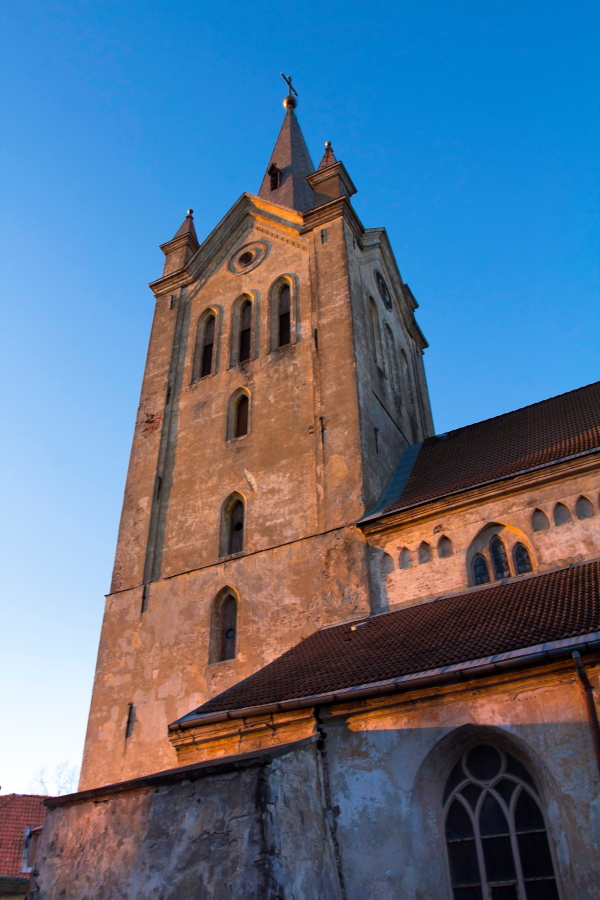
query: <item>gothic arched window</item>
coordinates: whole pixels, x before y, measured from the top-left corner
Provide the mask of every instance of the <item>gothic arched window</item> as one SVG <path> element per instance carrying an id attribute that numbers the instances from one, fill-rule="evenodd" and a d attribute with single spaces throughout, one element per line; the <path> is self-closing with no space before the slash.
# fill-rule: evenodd
<path id="1" fill-rule="evenodd" d="M 577 500 L 575 509 L 578 520 L 594 517 L 594 509 L 590 500 L 586 497 L 582 495 Z"/>
<path id="2" fill-rule="evenodd" d="M 497 534 L 490 542 L 490 554 L 492 562 L 495 579 L 499 580 L 505 578 L 510 577 L 510 571 L 505 547 L 501 538 Z"/>
<path id="3" fill-rule="evenodd" d="M 432 560 L 432 554 L 430 545 L 426 542 L 422 541 L 418 548 L 417 553 L 418 560 L 419 564 L 427 563 Z"/>
<path id="4" fill-rule="evenodd" d="M 532 515 L 532 527 L 535 532 L 537 532 L 549 529 L 550 525 L 548 518 L 546 514 L 543 510 L 536 508 Z"/>
<path id="5" fill-rule="evenodd" d="M 250 359 L 251 355 L 252 310 L 252 302 L 246 301 L 242 307 L 240 313 L 239 359 L 242 362 Z"/>
<path id="6" fill-rule="evenodd" d="M 211 374 L 213 369 L 213 356 L 215 337 L 215 331 L 216 319 L 211 314 L 205 322 L 203 339 L 202 344 L 202 349 L 200 373 L 200 377 L 204 377 Z"/>
<path id="7" fill-rule="evenodd" d="M 235 412 L 235 420 L 234 437 L 240 437 L 246 435 L 248 432 L 249 406 L 249 399 L 247 395 L 243 394 L 238 401 Z"/>
<path id="8" fill-rule="evenodd" d="M 380 341 L 379 320 L 376 306 L 373 298 L 369 297 L 370 333 L 371 331 L 371 348 L 373 359 L 378 365 L 380 361 Z"/>
<path id="9" fill-rule="evenodd" d="M 229 517 L 229 544 L 228 553 L 231 554 L 239 552 L 243 550 L 244 540 L 244 504 L 241 500 L 237 500 L 231 509 Z"/>
<path id="10" fill-rule="evenodd" d="M 519 542 L 515 546 L 513 551 L 514 557 L 515 567 L 517 574 L 524 574 L 532 571 L 532 566 L 529 553 L 527 549 L 523 543 Z"/>
<path id="11" fill-rule="evenodd" d="M 221 661 L 235 658 L 236 652 L 237 608 L 237 602 L 235 597 L 231 594 L 227 594 L 221 601 L 219 614 L 219 660 Z"/>
<path id="12" fill-rule="evenodd" d="M 289 284 L 285 283 L 279 290 L 278 303 L 278 339 L 277 346 L 280 347 L 290 344 L 291 340 L 291 292 Z"/>
<path id="13" fill-rule="evenodd" d="M 565 504 L 559 502 L 555 505 L 553 513 L 554 523 L 558 526 L 572 522 L 572 518 L 569 510 Z"/>
<path id="14" fill-rule="evenodd" d="M 439 558 L 447 558 L 453 555 L 453 546 L 451 540 L 447 536 L 443 535 L 440 539 L 437 546 L 437 550 Z"/>
<path id="15" fill-rule="evenodd" d="M 404 569 L 412 567 L 412 557 L 410 552 L 408 548 L 404 547 L 401 552 L 399 556 L 399 568 Z"/>
<path id="16" fill-rule="evenodd" d="M 447 780 L 443 796 L 447 853 L 454 900 L 559 900 L 552 858 L 537 786 L 527 768 L 513 755 L 489 744 L 479 744 L 465 752 L 452 770 Z"/>
<path id="17" fill-rule="evenodd" d="M 475 585 L 482 585 L 490 582 L 489 572 L 487 562 L 485 558 L 482 554 L 477 554 L 474 558 L 472 563 L 473 569 L 473 576 Z"/>

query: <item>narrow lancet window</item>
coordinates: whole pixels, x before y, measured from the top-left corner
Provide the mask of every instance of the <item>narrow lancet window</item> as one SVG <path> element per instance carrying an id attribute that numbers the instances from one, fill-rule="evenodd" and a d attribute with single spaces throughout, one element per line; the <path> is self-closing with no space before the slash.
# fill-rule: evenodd
<path id="1" fill-rule="evenodd" d="M 481 554 L 477 554 L 473 561 L 473 574 L 475 585 L 481 585 L 489 583 L 490 580 L 488 566 L 485 557 Z"/>
<path id="2" fill-rule="evenodd" d="M 290 343 L 291 339 L 291 293 L 289 284 L 284 284 L 281 288 L 279 294 L 278 323 L 278 346 L 281 347 Z"/>
<path id="3" fill-rule="evenodd" d="M 528 550 L 520 541 L 515 545 L 514 552 L 514 556 L 515 566 L 517 574 L 524 574 L 532 571 L 532 566 Z"/>
<path id="4" fill-rule="evenodd" d="M 243 306 L 241 310 L 240 321 L 239 359 L 242 362 L 250 359 L 251 355 L 251 342 L 252 320 L 252 304 L 248 300 Z"/>
<path id="5" fill-rule="evenodd" d="M 238 401 L 235 413 L 235 422 L 234 435 L 236 438 L 246 435 L 248 432 L 249 406 L 249 399 L 247 395 L 243 394 Z"/>
<path id="6" fill-rule="evenodd" d="M 495 579 L 499 580 L 510 576 L 510 573 L 506 551 L 503 541 L 497 535 L 490 541 L 490 553 L 492 561 Z"/>
<path id="7" fill-rule="evenodd" d="M 207 320 L 205 326 L 203 342 L 201 368 L 200 377 L 204 377 L 211 374 L 213 369 L 213 356 L 215 332 L 215 316 L 210 316 Z"/>
<path id="8" fill-rule="evenodd" d="M 546 514 L 543 510 L 536 508 L 532 515 L 532 526 L 534 531 L 537 532 L 549 529 L 550 525 L 548 518 Z"/>
<path id="9" fill-rule="evenodd" d="M 231 554 L 243 551 L 244 541 L 244 505 L 242 501 L 237 501 L 230 511 L 229 547 L 229 553 Z"/>
<path id="10" fill-rule="evenodd" d="M 234 659 L 236 654 L 237 609 L 237 605 L 236 598 L 230 594 L 224 598 L 221 608 L 220 635 L 220 653 L 219 657 L 220 661 Z"/>
<path id="11" fill-rule="evenodd" d="M 572 519 L 570 512 L 567 506 L 559 502 L 554 508 L 553 514 L 554 520 L 555 525 L 559 526 L 561 525 L 570 523 Z"/>

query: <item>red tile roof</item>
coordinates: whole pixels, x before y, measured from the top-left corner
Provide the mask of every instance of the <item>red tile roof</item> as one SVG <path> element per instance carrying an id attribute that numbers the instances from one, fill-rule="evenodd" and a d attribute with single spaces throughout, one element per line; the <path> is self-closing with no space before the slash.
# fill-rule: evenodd
<path id="1" fill-rule="evenodd" d="M 358 629 L 352 630 L 352 624 L 343 624 L 318 631 L 254 674 L 206 703 L 177 722 L 182 723 L 203 715 L 256 707 L 324 694 L 453 665 L 600 631 L 600 560 L 539 575 L 523 576 L 495 585 L 365 619 Z"/>
<path id="2" fill-rule="evenodd" d="M 45 797 L 41 795 L 22 795 L 14 794 L 0 795 L 0 876 L 9 877 L 26 877 L 22 872 L 22 856 L 25 833 L 27 826 L 33 828 L 43 824 L 47 810 L 43 803 Z"/>
<path id="3" fill-rule="evenodd" d="M 408 478 L 392 478 L 391 487 L 396 483 L 400 486 L 394 495 L 389 492 L 375 513 L 366 516 L 365 521 L 457 492 L 600 448 L 600 381 L 532 405 L 425 440 L 421 446 Z"/>

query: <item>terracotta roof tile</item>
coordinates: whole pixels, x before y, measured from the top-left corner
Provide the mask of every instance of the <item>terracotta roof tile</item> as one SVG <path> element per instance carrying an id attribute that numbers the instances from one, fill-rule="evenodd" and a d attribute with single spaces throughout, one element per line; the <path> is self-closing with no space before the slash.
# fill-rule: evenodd
<path id="1" fill-rule="evenodd" d="M 600 560 L 589 563 L 530 577 L 523 577 L 459 595 L 368 618 L 365 625 L 353 631 L 350 624 L 343 624 L 318 631 L 248 678 L 194 710 L 193 716 L 254 707 L 323 694 L 466 662 L 541 644 L 587 634 L 600 630 Z"/>
<path id="2" fill-rule="evenodd" d="M 399 489 L 393 498 L 389 492 L 376 511 L 378 517 L 473 487 L 600 447 L 600 381 L 532 405 L 425 440 L 421 446 L 407 479 L 394 476 L 390 485 L 398 484 Z M 375 517 L 372 512 L 364 521 Z"/>
<path id="3" fill-rule="evenodd" d="M 9 877 L 25 877 L 22 872 L 22 857 L 24 837 L 27 826 L 33 828 L 43 824 L 47 810 L 43 803 L 45 797 L 41 795 L 22 795 L 14 794 L 0 795 L 0 876 Z"/>

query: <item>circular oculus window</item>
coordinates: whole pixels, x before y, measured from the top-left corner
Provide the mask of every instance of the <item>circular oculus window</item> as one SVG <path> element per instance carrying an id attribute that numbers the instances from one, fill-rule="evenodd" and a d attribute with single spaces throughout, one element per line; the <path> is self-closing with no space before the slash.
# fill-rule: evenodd
<path id="1" fill-rule="evenodd" d="M 231 274 L 236 275 L 246 274 L 255 268 L 266 258 L 269 248 L 267 242 L 257 241 L 243 246 L 237 250 L 231 257 L 228 263 L 228 269 Z"/>
<path id="2" fill-rule="evenodd" d="M 376 269 L 375 274 L 378 290 L 383 301 L 388 310 L 392 310 L 392 300 L 390 292 L 386 282 L 381 273 Z"/>

